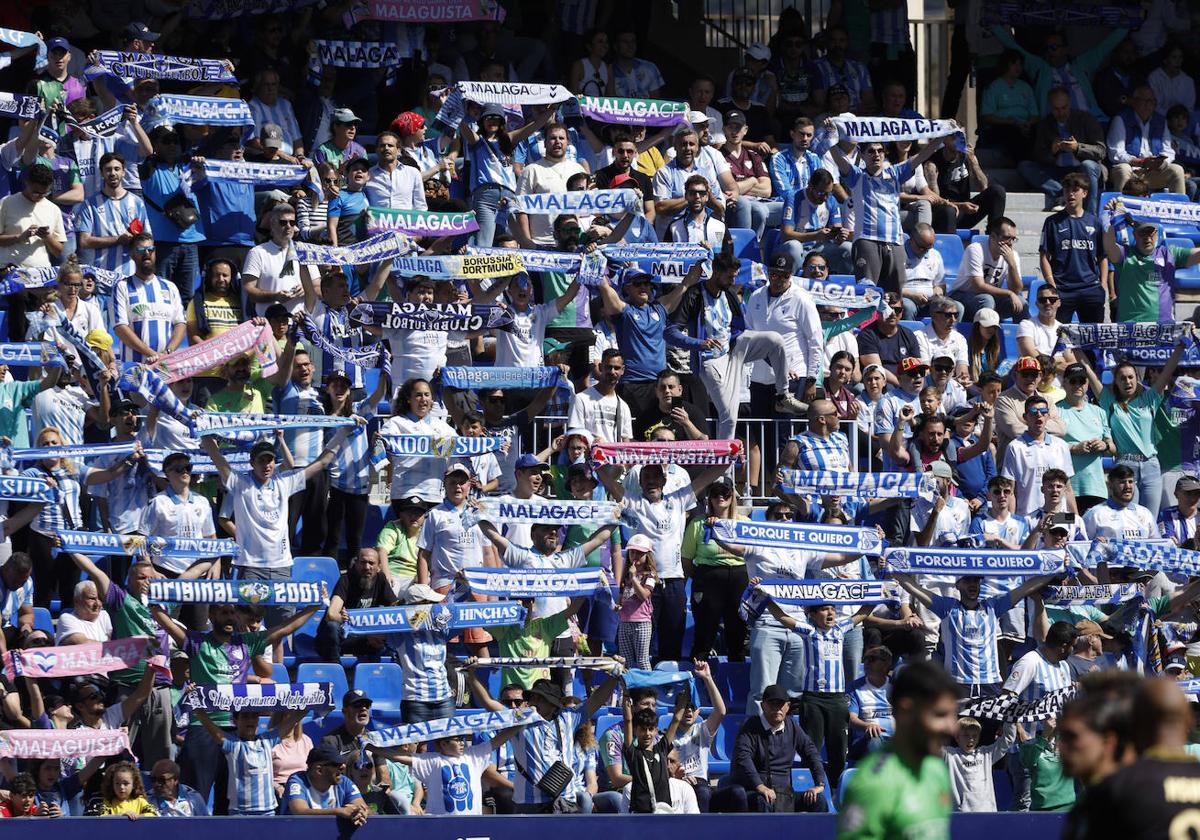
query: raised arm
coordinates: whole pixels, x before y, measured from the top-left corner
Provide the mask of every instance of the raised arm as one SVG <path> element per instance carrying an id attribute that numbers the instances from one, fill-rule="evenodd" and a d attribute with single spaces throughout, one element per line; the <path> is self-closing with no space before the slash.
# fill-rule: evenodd
<path id="1" fill-rule="evenodd" d="M 1012 605 L 1018 604 L 1024 599 L 1045 586 L 1051 584 L 1062 576 L 1058 574 L 1051 574 L 1030 578 L 1014 589 L 1010 590 L 1008 594 Z"/>
<path id="2" fill-rule="evenodd" d="M 932 593 L 918 584 L 913 576 L 906 574 L 895 574 L 894 578 L 910 595 L 928 609 L 932 606 L 933 597 Z"/>
<path id="3" fill-rule="evenodd" d="M 617 523 L 610 523 L 596 530 L 580 547 L 584 555 L 589 554 L 601 546 L 610 539 L 613 532 L 618 527 Z"/>
<path id="4" fill-rule="evenodd" d="M 322 471 L 331 463 L 351 432 L 357 426 L 342 426 L 321 452 L 318 458 L 304 468 L 304 477 L 306 481 Z M 356 425 L 364 425 L 363 418 L 355 416 Z"/>
<path id="5" fill-rule="evenodd" d="M 620 673 L 615 673 L 589 694 L 582 708 L 582 714 L 584 718 L 590 718 L 602 707 L 606 705 L 613 692 L 622 680 Z"/>
<path id="6" fill-rule="evenodd" d="M 480 530 L 496 548 L 498 552 L 502 554 L 508 550 L 510 543 L 500 532 L 493 523 L 487 520 L 480 520 L 478 524 Z"/>
<path id="7" fill-rule="evenodd" d="M 151 615 L 178 647 L 182 648 L 186 645 L 187 638 L 185 630 L 177 624 L 160 604 L 151 603 L 150 608 Z"/>
<path id="8" fill-rule="evenodd" d="M 283 623 L 267 629 L 267 644 L 272 645 L 299 629 L 312 616 L 319 610 L 321 604 L 311 604 L 295 614 L 291 619 Z"/>
<path id="9" fill-rule="evenodd" d="M 202 439 L 202 447 L 213 463 L 223 484 L 229 481 L 233 471 L 230 465 L 221 453 L 214 436 L 204 436 Z"/>
<path id="10" fill-rule="evenodd" d="M 198 708 L 193 712 L 200 721 L 205 730 L 213 741 L 219 745 L 223 744 L 225 735 L 224 731 L 213 722 L 204 709 Z"/>

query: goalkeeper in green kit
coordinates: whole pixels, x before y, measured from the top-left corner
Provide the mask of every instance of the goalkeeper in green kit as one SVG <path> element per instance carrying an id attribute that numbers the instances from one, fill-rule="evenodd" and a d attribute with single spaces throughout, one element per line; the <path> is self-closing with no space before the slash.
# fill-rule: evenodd
<path id="1" fill-rule="evenodd" d="M 948 773 L 942 755 L 942 746 L 954 735 L 957 719 L 958 686 L 941 666 L 929 661 L 912 663 L 900 670 L 892 684 L 890 699 L 895 723 L 895 734 L 884 747 L 866 756 L 858 765 L 858 771 L 850 780 L 839 816 L 838 840 L 870 838 L 914 840 L 943 840 L 949 837 L 949 821 L 952 808 Z"/>

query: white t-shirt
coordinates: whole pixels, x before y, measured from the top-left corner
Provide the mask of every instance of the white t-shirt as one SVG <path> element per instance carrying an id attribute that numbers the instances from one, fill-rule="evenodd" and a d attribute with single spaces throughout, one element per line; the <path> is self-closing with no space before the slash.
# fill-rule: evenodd
<path id="1" fill-rule="evenodd" d="M 149 535 L 168 537 L 199 538 L 214 537 L 216 533 L 212 513 L 212 506 L 206 498 L 192 491 L 185 501 L 169 489 L 152 498 L 141 513 L 140 532 Z M 180 574 L 196 562 L 190 558 L 177 558 L 164 555 L 155 558 L 155 565 L 162 569 Z"/>
<path id="2" fill-rule="evenodd" d="M 80 299 L 77 304 L 74 316 L 69 319 L 72 325 L 80 335 L 85 337 L 94 330 L 109 331 L 99 306 L 95 300 L 84 300 Z M 35 323 L 31 321 L 25 340 L 43 340 L 57 342 L 66 342 L 67 340 L 54 325 L 65 314 L 65 310 L 59 301 L 53 303 L 55 313 L 52 321 L 46 325 L 45 329 L 36 331 Z"/>
<path id="3" fill-rule="evenodd" d="M 632 422 L 629 406 L 615 393 L 603 397 L 594 386 L 576 395 L 572 403 L 566 428 L 584 428 L 591 432 L 597 441 L 616 442 L 632 439 Z"/>
<path id="4" fill-rule="evenodd" d="M 109 614 L 102 609 L 98 616 L 93 622 L 79 618 L 72 611 L 64 612 L 59 616 L 56 640 L 56 644 L 62 645 L 64 639 L 75 634 L 81 634 L 88 640 L 94 642 L 102 642 L 112 639 L 112 626 Z"/>
<path id="5" fill-rule="evenodd" d="M 1156 520 L 1147 508 L 1132 502 L 1123 508 L 1115 507 L 1111 501 L 1107 501 L 1103 504 L 1094 506 L 1084 514 L 1083 525 L 1088 539 L 1095 539 L 1102 536 L 1111 539 L 1122 540 L 1155 539 L 1159 538 Z"/>
<path id="6" fill-rule="evenodd" d="M 996 258 L 991 255 L 990 248 L 983 243 L 972 242 L 965 250 L 956 276 L 950 283 L 948 292 L 966 288 L 967 281 L 973 277 L 981 277 L 989 284 L 1003 288 L 1008 288 L 1008 263 L 1002 258 Z M 1021 269 L 1019 255 L 1014 252 L 1014 260 L 1019 273 Z M 997 275 L 993 276 L 993 271 L 998 271 Z"/>
<path id="7" fill-rule="evenodd" d="M 533 305 L 523 312 L 510 308 L 513 320 L 509 330 L 496 330 L 495 367 L 540 367 L 544 365 L 544 343 L 547 326 L 559 314 L 555 301 Z"/>
<path id="8" fill-rule="evenodd" d="M 939 338 L 931 325 L 925 325 L 917 334 L 918 339 L 922 346 L 922 359 L 931 364 L 934 356 L 948 355 L 952 357 L 956 365 L 966 366 L 968 362 L 968 347 L 965 337 L 955 329 L 951 329 L 946 339 Z"/>
<path id="9" fill-rule="evenodd" d="M 300 267 L 298 260 L 287 258 L 288 249 L 279 247 L 272 240 L 249 249 L 242 268 L 242 277 L 252 276 L 257 278 L 258 288 L 272 292 L 293 292 L 301 288 Z M 297 295 L 284 304 L 291 315 L 302 311 L 304 300 L 303 295 Z M 255 306 L 255 314 L 264 316 L 270 302 L 257 302 Z M 316 269 L 312 268 L 312 274 L 316 276 Z"/>
<path id="10" fill-rule="evenodd" d="M 52 387 L 38 393 L 33 399 L 33 440 L 45 427 L 54 427 L 60 431 L 64 445 L 83 445 L 83 428 L 87 411 L 98 404 L 79 385 L 72 384 L 65 387 Z"/>
<path id="11" fill-rule="evenodd" d="M 553 163 L 546 157 L 525 166 L 518 181 L 516 193 L 523 194 L 567 193 L 567 182 L 574 175 L 585 171 L 577 161 L 565 159 L 557 163 Z M 554 246 L 553 224 L 559 214 L 527 214 L 531 239 L 540 246 Z"/>
<path id="12" fill-rule="evenodd" d="M 426 501 L 436 502 L 441 501 L 444 495 L 442 482 L 447 464 L 447 459 L 412 457 L 408 458 L 392 457 L 391 465 L 392 469 L 391 498 L 396 499 L 415 495 Z M 454 430 L 443 421 L 428 415 L 423 419 L 414 419 L 404 413 L 391 417 L 384 425 L 380 432 L 390 435 L 429 435 L 439 437 L 454 436 Z"/>
<path id="13" fill-rule="evenodd" d="M 492 752 L 489 741 L 467 747 L 462 757 L 451 757 L 432 751 L 413 755 L 410 773 L 423 784 L 427 793 L 425 808 L 426 813 L 432 815 L 482 815 L 481 774 L 491 762 Z"/>
<path id="14" fill-rule="evenodd" d="M 625 519 L 631 524 L 629 528 L 631 534 L 641 533 L 649 537 L 655 547 L 654 554 L 660 580 L 684 578 L 681 556 L 681 550 L 688 512 L 698 504 L 690 484 L 664 495 L 661 501 L 652 503 L 643 497 L 639 488 L 638 492 L 625 498 Z"/>
<path id="15" fill-rule="evenodd" d="M 446 355 L 449 332 L 434 330 L 391 329 L 383 331 L 383 336 L 388 342 L 392 353 L 393 381 L 400 384 L 411 378 L 432 379 L 434 371 L 446 364 Z"/>
<path id="16" fill-rule="evenodd" d="M 1028 318 L 1020 322 L 1017 335 L 1018 339 L 1022 337 L 1031 338 L 1038 353 L 1053 356 L 1058 339 L 1058 330 L 1065 325 L 1055 321 L 1052 326 L 1048 327 L 1036 318 Z"/>
<path id="17" fill-rule="evenodd" d="M 941 253 L 932 248 L 919 257 L 909 256 L 906 249 L 906 276 L 905 289 L 931 296 L 934 294 L 934 285 L 944 285 L 946 280 L 945 265 Z"/>
<path id="18" fill-rule="evenodd" d="M 452 584 L 457 573 L 466 568 L 476 568 L 483 565 L 483 546 L 485 538 L 477 525 L 465 529 L 462 524 L 462 511 L 445 501 L 429 511 L 417 537 L 417 548 L 430 551 L 429 569 L 431 585 L 436 589 Z"/>
<path id="19" fill-rule="evenodd" d="M 1074 474 L 1072 459 L 1068 444 L 1063 439 L 1047 434 L 1040 444 L 1029 439 L 1025 433 L 1011 441 L 1005 453 L 999 475 L 1014 480 L 1016 499 L 1016 514 L 1025 516 L 1041 508 L 1043 504 L 1042 477 L 1047 470 L 1054 468 L 1063 470 L 1069 478 Z"/>
<path id="20" fill-rule="evenodd" d="M 289 497 L 305 487 L 304 471 L 298 469 L 274 473 L 268 483 L 260 484 L 250 472 L 231 471 L 228 480 L 223 483 L 227 493 L 226 500 L 236 524 L 236 540 L 242 551 L 236 566 L 264 569 L 285 569 L 293 565 L 289 542 L 288 507 Z"/>
<path id="21" fill-rule="evenodd" d="M 710 733 L 705 721 L 699 718 L 687 732 L 677 733 L 674 743 L 679 755 L 680 764 L 685 775 L 691 776 L 701 779 L 708 779 L 708 763 L 709 751 L 713 741 L 713 737 Z"/>
<path id="22" fill-rule="evenodd" d="M 61 210 L 46 197 L 33 204 L 19 191 L 0 200 L 0 233 L 9 234 L 25 231 L 32 227 L 49 227 L 49 237 L 63 244 L 66 240 Z M 34 236 L 0 248 L 0 265 L 14 265 L 22 267 L 50 267 L 48 247 L 40 236 Z"/>
<path id="23" fill-rule="evenodd" d="M 971 518 L 971 512 L 968 504 L 962 499 L 956 496 L 947 496 L 945 505 L 938 517 L 931 542 L 931 546 L 952 546 L 960 539 L 968 535 Z M 913 502 L 910 525 L 914 538 L 927 522 L 932 512 L 933 503 L 922 497 Z"/>

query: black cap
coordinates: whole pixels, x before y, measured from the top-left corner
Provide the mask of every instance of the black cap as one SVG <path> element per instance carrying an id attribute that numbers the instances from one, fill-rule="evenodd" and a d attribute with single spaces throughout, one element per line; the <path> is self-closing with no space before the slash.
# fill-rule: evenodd
<path id="1" fill-rule="evenodd" d="M 785 251 L 778 251 L 772 255 L 769 266 L 770 271 L 785 272 L 791 275 L 794 271 L 794 262 L 791 256 Z"/>
<path id="2" fill-rule="evenodd" d="M 408 497 L 403 497 L 393 501 L 393 505 L 397 510 L 409 508 L 415 508 L 425 512 L 432 506 L 429 503 L 417 496 L 410 496 Z"/>
<path id="3" fill-rule="evenodd" d="M 181 462 L 191 465 L 191 458 L 187 453 L 181 452 L 173 452 L 164 457 L 163 462 L 163 467 L 164 471 L 169 470 L 174 463 Z"/>
<path id="4" fill-rule="evenodd" d="M 259 458 L 262 454 L 270 454 L 274 459 L 276 455 L 275 445 L 271 440 L 261 439 L 253 444 L 250 454 L 250 461 L 253 462 Z"/>
<path id="5" fill-rule="evenodd" d="M 157 41 L 161 34 L 153 31 L 143 22 L 139 21 L 133 21 L 127 25 L 124 31 L 127 38 L 148 41 Z"/>
<path id="6" fill-rule="evenodd" d="M 961 404 L 952 409 L 949 413 L 949 418 L 952 420 L 957 420 L 969 415 L 975 410 L 975 406 L 968 404 Z"/>
<path id="7" fill-rule="evenodd" d="M 548 680 L 538 680 L 534 685 L 527 693 L 535 694 L 540 696 L 552 705 L 560 709 L 565 707 L 565 694 L 560 686 Z"/>
<path id="8" fill-rule="evenodd" d="M 828 88 L 826 94 L 827 98 L 837 94 L 849 96 L 849 91 L 846 85 L 839 83 L 835 83 Z"/>
<path id="9" fill-rule="evenodd" d="M 731 110 L 725 114 L 723 121 L 725 125 L 736 124 L 747 125 L 747 118 L 740 110 Z"/>
<path id="10" fill-rule="evenodd" d="M 344 764 L 345 760 L 344 755 L 334 746 L 330 744 L 321 744 L 310 749 L 306 762 L 309 765 L 325 763 Z"/>
<path id="11" fill-rule="evenodd" d="M 342 702 L 343 707 L 365 703 L 369 705 L 373 702 L 366 692 L 361 689 L 355 688 L 348 691 L 343 695 Z"/>
<path id="12" fill-rule="evenodd" d="M 111 416 L 118 416 L 128 411 L 137 412 L 138 408 L 137 404 L 129 400 L 116 400 L 111 403 L 108 414 Z"/>
<path id="13" fill-rule="evenodd" d="M 352 381 L 348 374 L 343 370 L 332 370 L 324 376 L 323 381 L 326 385 L 335 379 L 340 379 L 352 385 Z"/>
<path id="14" fill-rule="evenodd" d="M 790 702 L 791 698 L 785 688 L 779 684 L 773 684 L 766 687 L 763 692 L 762 698 L 762 702 L 773 701 L 779 701 Z"/>
<path id="15" fill-rule="evenodd" d="M 1068 365 L 1064 370 L 1061 378 L 1065 381 L 1072 378 L 1083 377 L 1087 377 L 1087 369 L 1084 364 L 1076 362 Z"/>

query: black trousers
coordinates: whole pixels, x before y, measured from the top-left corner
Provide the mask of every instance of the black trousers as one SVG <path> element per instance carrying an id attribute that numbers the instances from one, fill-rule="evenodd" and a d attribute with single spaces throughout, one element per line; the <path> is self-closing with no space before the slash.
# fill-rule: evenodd
<path id="1" fill-rule="evenodd" d="M 653 409 L 657 402 L 655 391 L 656 383 L 653 379 L 648 381 L 622 382 L 618 384 L 618 395 L 627 403 L 632 417 L 636 417 Z"/>
<path id="2" fill-rule="evenodd" d="M 292 554 L 296 556 L 313 556 L 319 553 L 324 546 L 326 529 L 325 513 L 329 490 L 328 485 L 328 472 L 322 469 L 306 482 L 305 488 L 290 497 L 288 514 Z M 297 524 L 303 516 L 303 526 L 301 532 L 297 532 Z"/>
<path id="3" fill-rule="evenodd" d="M 335 488 L 330 488 L 325 520 L 326 531 L 321 555 L 337 558 L 340 538 L 344 530 L 346 542 L 346 555 L 339 560 L 339 566 L 345 570 L 356 557 L 361 547 L 369 503 L 369 495 L 350 494 Z"/>
<path id="4" fill-rule="evenodd" d="M 1103 289 L 1098 285 L 1080 290 L 1068 291 L 1059 287 L 1060 309 L 1057 317 L 1060 323 L 1070 323 L 1074 314 L 1078 313 L 1080 323 L 1092 324 L 1104 322 L 1105 297 Z"/>
<path id="5" fill-rule="evenodd" d="M 691 659 L 706 659 L 713 655 L 718 631 L 723 622 L 725 647 L 730 661 L 743 661 L 745 657 L 747 634 L 747 626 L 738 613 L 742 594 L 747 587 L 749 578 L 745 564 L 736 566 L 696 566 L 692 582 L 692 610 L 695 623 Z"/>
<path id="6" fill-rule="evenodd" d="M 801 699 L 801 719 L 803 728 L 819 750 L 823 744 L 826 748 L 827 776 L 833 784 L 839 779 L 845 766 L 848 743 L 848 696 L 843 692 L 836 693 L 824 692 L 805 692 Z"/>
<path id="7" fill-rule="evenodd" d="M 657 651 L 653 661 L 676 661 L 682 658 L 682 645 L 685 626 L 686 601 L 685 578 L 673 578 L 660 581 L 660 586 L 656 587 L 652 594 L 652 601 L 654 620 L 654 633 L 651 644 L 652 651 Z"/>
<path id="8" fill-rule="evenodd" d="M 989 226 L 1004 215 L 1006 206 L 1006 192 L 1003 186 L 993 182 L 987 188 L 971 198 L 970 202 L 977 205 L 979 209 L 972 213 L 959 213 L 955 207 L 940 205 L 932 207 L 932 223 L 935 230 L 940 233 L 955 233 L 957 228 L 972 228 L 986 217 Z"/>
<path id="9" fill-rule="evenodd" d="M 51 539 L 29 528 L 28 533 L 28 552 L 32 561 L 32 575 L 34 587 L 34 606 L 49 608 L 52 599 L 57 593 L 62 609 L 69 609 L 74 597 L 74 588 L 80 578 L 80 571 L 75 565 L 68 552 L 61 552 L 55 555 L 55 546 Z"/>

